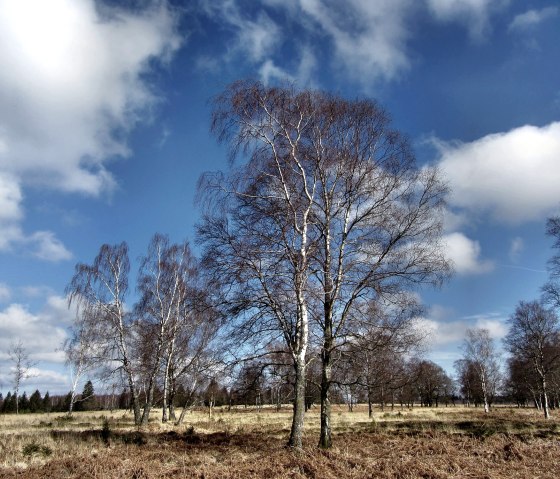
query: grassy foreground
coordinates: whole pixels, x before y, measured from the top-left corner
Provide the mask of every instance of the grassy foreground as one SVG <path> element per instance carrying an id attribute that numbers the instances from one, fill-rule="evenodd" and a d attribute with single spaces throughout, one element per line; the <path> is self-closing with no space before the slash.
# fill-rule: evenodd
<path id="1" fill-rule="evenodd" d="M 281 411 L 240 409 L 230 411 L 216 410 L 211 419 L 205 411 L 194 411 L 186 415 L 185 425 L 161 424 L 156 410 L 149 426 L 139 430 L 133 426 L 131 415 L 125 411 L 85 413 L 77 413 L 70 419 L 60 414 L 0 415 L 0 478 L 117 478 L 140 479 L 182 477 L 205 478 L 418 478 L 519 478 L 554 477 L 560 464 L 560 423 L 555 414 L 552 420 L 544 421 L 536 410 L 497 408 L 486 415 L 480 409 L 456 407 L 432 409 L 417 408 L 383 413 L 376 411 L 374 420 L 369 419 L 365 408 L 357 407 L 352 414 L 344 408 L 333 408 L 334 432 L 334 447 L 327 452 L 317 449 L 319 418 L 317 407 L 307 414 L 304 453 L 297 454 L 285 448 L 291 417 L 289 407 Z"/>

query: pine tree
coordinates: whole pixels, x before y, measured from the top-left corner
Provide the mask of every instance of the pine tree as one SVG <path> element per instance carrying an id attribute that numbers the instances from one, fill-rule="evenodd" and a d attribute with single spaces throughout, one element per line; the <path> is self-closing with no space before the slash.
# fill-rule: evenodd
<path id="1" fill-rule="evenodd" d="M 45 412 L 50 413 L 52 409 L 52 407 L 50 395 L 48 391 L 47 391 L 44 396 L 42 402 L 42 410 Z"/>
<path id="2" fill-rule="evenodd" d="M 25 391 L 21 397 L 20 396 L 19 403 L 19 412 L 29 412 L 29 400 Z"/>
<path id="3" fill-rule="evenodd" d="M 32 413 L 39 412 L 43 410 L 43 407 L 41 395 L 38 389 L 31 396 L 29 399 L 29 411 Z"/>
<path id="4" fill-rule="evenodd" d="M 15 412 L 15 399 L 11 392 L 8 392 L 3 404 L 2 411 L 4 413 L 10 413 Z"/>
<path id="5" fill-rule="evenodd" d="M 95 401 L 94 388 L 92 383 L 89 379 L 85 384 L 82 393 L 81 397 L 80 410 L 86 411 L 90 410 L 95 409 Z"/>

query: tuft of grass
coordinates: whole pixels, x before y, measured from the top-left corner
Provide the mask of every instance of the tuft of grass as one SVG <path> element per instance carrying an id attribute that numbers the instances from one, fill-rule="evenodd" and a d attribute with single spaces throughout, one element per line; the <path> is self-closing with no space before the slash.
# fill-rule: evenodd
<path id="1" fill-rule="evenodd" d="M 22 449 L 22 453 L 25 457 L 29 457 L 33 456 L 38 455 L 45 457 L 52 455 L 53 450 L 49 447 L 44 445 L 40 445 L 34 441 L 25 445 L 24 445 Z"/>

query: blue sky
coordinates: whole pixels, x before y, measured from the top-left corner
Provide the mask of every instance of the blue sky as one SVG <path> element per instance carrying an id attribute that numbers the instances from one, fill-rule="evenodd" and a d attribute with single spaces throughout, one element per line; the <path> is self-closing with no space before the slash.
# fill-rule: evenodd
<path id="1" fill-rule="evenodd" d="M 270 83 L 289 80 L 301 87 L 322 88 L 349 98 L 368 96 L 378 99 L 392 115 L 394 125 L 410 137 L 420 163 L 438 164 L 452 189 L 446 223 L 447 254 L 455 262 L 456 276 L 440 290 L 419 292 L 427 309 L 422 325 L 430 334 L 431 350 L 428 356 L 451 371 L 466 327 L 487 326 L 498 341 L 505 333 L 505 321 L 519 300 L 536 299 L 545 280 L 551 242 L 544 234 L 546 217 L 559 211 L 560 202 L 560 7 L 557 1 L 493 0 L 198 0 L 179 2 L 64 0 L 0 0 L 0 295 L 0 392 L 11 388 L 7 351 L 11 341 L 22 340 L 36 362 L 36 377 L 26 381 L 26 390 L 68 391 L 69 383 L 59 348 L 74 314 L 65 307 L 64 290 L 77 262 L 91 262 L 102 243 L 129 242 L 132 260 L 143 254 L 154 232 L 168 233 L 173 240 L 193 239 L 198 212 L 193 202 L 197 180 L 202 171 L 228 168 L 224 150 L 209 133 L 210 99 L 233 80 L 251 77 Z"/>

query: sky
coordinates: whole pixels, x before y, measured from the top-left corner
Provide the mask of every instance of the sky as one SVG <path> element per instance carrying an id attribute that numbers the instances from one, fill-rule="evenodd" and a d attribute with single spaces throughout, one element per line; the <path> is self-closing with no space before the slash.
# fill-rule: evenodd
<path id="1" fill-rule="evenodd" d="M 421 326 L 429 333 L 430 358 L 451 372 L 467 327 L 486 327 L 498 343 L 507 331 L 506 321 L 519 301 L 538 299 L 553 241 L 545 236 L 546 217 L 560 212 L 560 4 L 555 0 L 167 0 L 0 0 L 0 313 L 0 393 L 12 389 L 8 351 L 11 343 L 22 341 L 36 365 L 22 390 L 65 393 L 71 385 L 60 348 L 75 314 L 67 306 L 64 292 L 78 262 L 91 262 L 103 243 L 129 242 L 133 276 L 154 232 L 169 234 L 172 240 L 193 239 L 199 210 L 194 201 L 198 177 L 206 170 L 228 169 L 226 151 L 209 132 L 211 99 L 236 79 L 253 78 L 268 84 L 289 81 L 299 87 L 325 90 L 350 99 L 368 97 L 377 99 L 390 113 L 394 126 L 410 138 L 419 163 L 438 166 L 451 189 L 445 223 L 446 252 L 455 265 L 455 275 L 440 289 L 418 291 L 427 310 Z"/>

